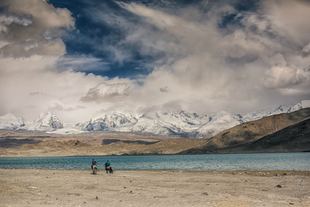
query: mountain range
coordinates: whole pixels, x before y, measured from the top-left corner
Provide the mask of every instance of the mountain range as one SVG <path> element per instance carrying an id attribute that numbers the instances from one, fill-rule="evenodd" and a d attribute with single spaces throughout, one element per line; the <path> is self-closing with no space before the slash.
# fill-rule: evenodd
<path id="1" fill-rule="evenodd" d="M 3 126 L 8 128 L 0 130 L 0 156 L 22 156 L 81 155 L 126 155 L 149 154 L 188 154 L 221 153 L 246 153 L 269 152 L 310 152 L 310 107 L 304 108 L 305 104 L 301 104 L 302 108 L 296 111 L 289 107 L 288 113 L 282 113 L 288 108 L 280 107 L 276 115 L 267 115 L 259 119 L 245 122 L 223 130 L 211 137 L 206 136 L 199 139 L 193 137 L 169 136 L 147 134 L 141 132 L 141 123 L 146 124 L 145 118 L 141 118 L 131 117 L 133 123 L 142 122 L 138 124 L 130 125 L 130 120 L 126 117 L 119 118 L 119 113 L 116 117 L 110 116 L 102 117 L 102 118 L 76 125 L 75 128 L 66 128 L 55 115 L 50 113 L 41 116 L 27 126 L 25 121 L 17 118 L 12 115 L 8 115 L 1 119 Z M 186 125 L 182 130 L 193 134 L 191 130 L 196 130 L 196 125 L 207 120 L 199 129 L 207 129 L 208 135 L 227 126 L 237 123 L 228 121 L 245 120 L 245 116 L 231 115 L 227 113 L 217 113 L 221 115 L 215 117 L 210 115 L 203 118 L 196 114 L 191 117 L 186 116 L 184 112 L 175 114 L 173 120 L 170 113 L 165 114 L 157 113 L 163 116 L 167 116 L 171 118 L 170 120 L 178 123 L 189 122 L 189 120 L 198 122 L 192 124 L 193 128 L 189 128 L 190 124 Z M 154 132 L 154 128 L 158 130 L 155 120 L 162 118 L 161 116 L 156 119 L 152 116 L 148 115 L 147 117 L 150 124 L 149 131 Z M 121 129 L 131 130 L 134 126 L 142 133 L 131 133 L 116 131 Z M 186 117 L 186 121 L 180 119 L 181 115 Z M 107 122 L 109 117 L 114 122 Z M 216 128 L 211 128 L 218 126 L 214 123 L 218 123 L 220 127 Z M 155 131 L 160 133 L 168 131 Z M 9 121 L 14 121 L 15 126 Z M 258 113 L 254 113 L 256 118 Z M 170 126 L 169 123 L 164 126 Z"/>
<path id="2" fill-rule="evenodd" d="M 33 130 L 63 134 L 64 134 L 98 131 L 121 132 L 148 134 L 189 137 L 204 138 L 210 138 L 223 131 L 230 128 L 241 124 L 277 114 L 293 112 L 305 108 L 310 107 L 310 101 L 301 101 L 301 102 L 291 106 L 285 106 L 281 105 L 273 110 L 269 111 L 254 112 L 245 114 L 235 114 L 224 111 L 210 114 L 204 114 L 192 113 L 184 111 L 172 112 L 159 112 L 137 113 L 110 112 L 102 114 L 87 121 L 75 124 L 73 127 L 61 121 L 56 114 L 50 112 L 43 114 L 41 114 L 39 118 L 33 121 L 25 121 L 23 117 L 18 117 L 12 114 L 7 114 L 3 116 L 0 116 L 0 129 L 18 130 L 16 129 Z"/>
<path id="3" fill-rule="evenodd" d="M 279 152 L 292 151 L 308 151 L 310 148 L 310 108 L 305 108 L 294 112 L 277 114 L 265 117 L 258 120 L 246 122 L 221 132 L 209 139 L 204 139 L 204 143 L 199 146 L 188 149 L 181 153 L 199 154 L 202 153 L 224 153 L 247 152 L 274 152 L 281 151 Z"/>

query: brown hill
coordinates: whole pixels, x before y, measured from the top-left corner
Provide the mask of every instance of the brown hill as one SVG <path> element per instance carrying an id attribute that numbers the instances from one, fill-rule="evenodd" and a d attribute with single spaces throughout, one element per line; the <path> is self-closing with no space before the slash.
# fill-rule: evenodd
<path id="1" fill-rule="evenodd" d="M 119 155 L 128 154 L 175 154 L 190 148 L 200 146 L 204 140 L 194 139 L 169 137 L 165 137 L 146 135 L 142 135 L 126 133 L 108 132 L 101 132 L 85 133 L 74 135 L 67 135 L 49 134 L 41 132 L 29 131 L 16 131 L 0 130 L 0 156 L 49 156 L 72 155 L 108 155 L 115 154 Z"/>
<path id="2" fill-rule="evenodd" d="M 286 114 L 280 114 L 262 118 L 262 119 L 244 123 L 226 130 L 207 140 L 201 146 L 192 148 L 188 150 L 183 151 L 182 153 L 208 153 L 235 152 L 254 151 L 262 149 L 258 151 L 265 151 L 258 146 L 259 141 L 250 151 L 246 146 L 259 140 L 268 135 L 276 137 L 277 135 L 273 134 L 287 127 L 291 126 L 293 127 L 286 129 L 285 134 L 294 133 L 289 136 L 294 136 L 298 137 L 305 132 L 299 131 L 304 128 L 301 128 L 297 126 L 297 130 L 292 126 L 301 122 L 310 118 L 310 108 L 306 108 L 298 111 Z M 290 150 L 297 151 L 302 151 L 305 149 L 298 149 L 298 147 Z M 290 143 L 285 143 L 285 140 L 289 142 L 287 139 L 283 139 L 283 145 L 287 145 Z M 307 120 L 304 124 L 308 126 L 309 122 Z"/>
<path id="3" fill-rule="evenodd" d="M 32 131 L 16 131 L 0 130 L 0 156 L 32 156 L 79 155 L 143 154 L 165 154 L 188 153 L 216 153 L 239 152 L 267 152 L 292 151 L 305 151 L 309 150 L 309 130 L 310 108 L 304 109 L 288 114 L 281 114 L 263 118 L 259 120 L 245 123 L 224 131 L 215 136 L 210 139 L 195 139 L 164 137 L 123 133 L 96 132 L 73 135 L 61 135 Z"/>
<path id="4" fill-rule="evenodd" d="M 237 147 L 227 148 L 221 152 L 233 152 L 237 151 L 248 152 L 298 152 L 302 151 L 306 152 L 310 152 L 310 118 L 303 121 L 283 129 L 272 134 L 266 136 L 256 141 L 250 142 Z"/>

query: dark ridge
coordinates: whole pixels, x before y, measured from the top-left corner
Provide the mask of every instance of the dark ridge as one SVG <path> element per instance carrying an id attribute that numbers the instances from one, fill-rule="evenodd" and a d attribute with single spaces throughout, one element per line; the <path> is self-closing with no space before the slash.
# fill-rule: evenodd
<path id="1" fill-rule="evenodd" d="M 36 144 L 41 142 L 42 141 L 27 138 L 25 139 L 6 138 L 0 138 L 0 148 L 13 148 L 21 146 L 25 144 Z"/>
<path id="2" fill-rule="evenodd" d="M 111 139 L 103 139 L 102 142 L 103 145 L 108 145 L 114 143 L 118 143 L 133 144 L 138 144 L 149 145 L 154 144 L 160 142 L 158 141 L 152 141 L 136 140 L 127 140 Z"/>

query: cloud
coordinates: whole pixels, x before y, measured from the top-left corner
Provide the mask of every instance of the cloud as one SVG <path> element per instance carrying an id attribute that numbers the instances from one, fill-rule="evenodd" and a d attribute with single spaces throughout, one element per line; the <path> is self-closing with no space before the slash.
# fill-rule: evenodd
<path id="1" fill-rule="evenodd" d="M 280 12 L 274 6 L 274 1 L 264 1 L 257 12 L 240 12 L 228 6 L 223 10 L 209 12 L 201 19 L 185 15 L 187 12 L 180 13 L 175 11 L 170 13 L 140 4 L 132 3 L 122 3 L 121 7 L 145 20 L 142 24 L 155 26 L 150 32 L 143 29 L 148 27 L 140 26 L 140 31 L 129 31 L 126 40 L 137 44 L 145 51 L 151 54 L 160 51 L 164 52 L 164 58 L 155 64 L 155 70 L 144 80 L 144 86 L 140 91 L 147 100 L 152 100 L 153 104 L 163 104 L 178 101 L 183 107 L 198 110 L 214 111 L 223 109 L 235 111 L 248 110 L 259 106 L 263 103 L 273 104 L 284 99 L 289 102 L 297 96 L 283 98 L 283 87 L 295 89 L 297 95 L 300 91 L 309 96 L 308 90 L 302 83 L 307 81 L 308 73 L 300 69 L 291 68 L 305 68 L 309 59 L 302 56 L 302 51 L 307 41 L 309 26 L 306 19 L 298 18 L 304 14 L 310 14 L 310 9 L 305 2 L 297 1 L 291 5 L 291 1 L 283 1 L 280 6 L 285 10 L 292 6 L 292 12 L 288 14 L 295 20 L 289 20 L 294 31 L 285 27 L 285 22 L 289 17 L 281 18 L 284 13 Z M 219 28 L 218 23 L 225 14 L 235 12 L 240 24 L 231 26 L 227 28 Z M 169 90 L 166 96 L 157 89 L 166 84 Z M 189 7 L 190 11 L 198 14 L 202 12 L 199 8 Z M 281 67 L 281 73 L 277 65 L 282 62 L 292 67 Z M 290 95 L 294 94 L 292 89 Z"/>
<path id="2" fill-rule="evenodd" d="M 65 54 L 65 46 L 61 38 L 61 32 L 65 29 L 69 29 L 74 26 L 74 22 L 70 12 L 66 9 L 56 8 L 49 4 L 45 1 L 37 0 L 22 1 L 16 0 L 4 0 L 0 2 L 0 8 L 4 8 L 2 10 L 3 15 L 0 16 L 0 39 L 8 43 L 0 49 L 0 53 L 2 56 L 27 57 L 37 54 L 38 55 L 61 55 Z"/>
<path id="3" fill-rule="evenodd" d="M 0 33 L 4 33 L 8 31 L 8 29 L 7 27 L 13 24 L 21 25 L 23 26 L 27 26 L 31 24 L 33 22 L 30 19 L 14 16 L 0 15 Z"/>
<path id="4" fill-rule="evenodd" d="M 86 102 L 93 102 L 91 101 L 100 102 L 114 102 L 115 104 L 116 98 L 121 98 L 121 101 L 122 100 L 124 96 L 128 96 L 133 87 L 131 81 L 125 80 L 113 79 L 115 80 L 110 80 L 109 82 L 105 82 L 101 83 L 94 87 L 89 89 L 86 95 L 81 98 L 81 101 Z"/>
<path id="5" fill-rule="evenodd" d="M 84 120 L 90 117 L 100 109 L 95 103 L 84 104 L 79 100 L 87 93 L 89 89 L 99 84 L 109 80 L 102 77 L 75 71 L 76 67 L 81 66 L 98 65 L 102 64 L 98 59 L 86 56 L 64 57 L 66 50 L 62 37 L 63 33 L 74 26 L 74 20 L 67 9 L 56 8 L 45 1 L 38 0 L 22 1 L 14 1 L 1 1 L 0 7 L 4 9 L 4 15 L 0 17 L 0 25 L 5 27 L 5 32 L 2 28 L 0 35 L 1 40 L 0 55 L 0 114 L 13 113 L 24 116 L 28 119 L 36 119 L 40 113 L 48 111 L 55 111 L 66 121 L 73 121 Z"/>
<path id="6" fill-rule="evenodd" d="M 310 29 L 308 20 L 310 17 L 309 9 L 310 11 L 310 2 L 306 0 L 298 0 L 294 1 L 286 0 L 272 0 L 268 1 L 263 1 L 264 5 L 264 11 L 265 15 L 269 15 L 273 25 L 273 29 L 274 29 L 283 35 L 288 39 L 294 43 L 299 46 L 303 46 L 310 42 L 310 38 L 308 34 L 310 33 Z"/>
<path id="7" fill-rule="evenodd" d="M 294 67 L 282 66 L 274 66 L 268 71 L 267 72 L 267 77 L 265 83 L 266 86 L 272 88 L 284 88 L 289 87 L 293 85 L 297 85 L 301 84 L 305 82 L 309 82 L 310 80 L 310 71 L 308 70 L 298 68 Z"/>
<path id="8" fill-rule="evenodd" d="M 58 64 L 57 62 L 58 67 L 64 70 L 68 70 L 71 69 L 77 71 L 81 71 L 85 72 L 96 69 L 103 71 L 107 69 L 109 69 L 109 64 L 103 61 L 102 59 L 90 56 L 80 55 L 76 55 L 74 56 L 64 56 L 58 59 Z"/>
<path id="9" fill-rule="evenodd" d="M 310 43 L 306 45 L 302 50 L 304 56 L 308 56 L 310 53 Z"/>
<path id="10" fill-rule="evenodd" d="M 309 89 L 309 24 L 301 16 L 310 14 L 309 4 L 304 1 L 281 1 L 276 8 L 277 0 L 263 1 L 255 11 L 240 11 L 227 4 L 220 3 L 211 10 L 205 0 L 201 5 L 185 6 L 177 9 L 173 7 L 164 8 L 151 4 L 147 5 L 134 3 L 118 3 L 120 12 L 99 9 L 101 4 L 90 10 L 88 14 L 98 21 L 108 24 L 119 32 L 119 41 L 110 37 L 102 39 L 95 38 L 91 45 L 111 52 L 116 62 L 123 63 L 134 58 L 137 53 L 153 58 L 147 63 L 152 69 L 150 73 L 138 79 L 120 78 L 109 78 L 86 73 L 90 66 L 103 69 L 114 66 L 89 54 L 81 55 L 67 54 L 63 34 L 74 27 L 74 20 L 69 10 L 62 8 L 56 8 L 46 1 L 33 0 L 25 1 L 1 1 L 0 7 L 5 9 L 0 19 L 0 114 L 11 112 L 35 119 L 42 112 L 55 111 L 66 121 L 72 122 L 86 120 L 105 111 L 137 111 L 146 112 L 152 110 L 184 110 L 202 112 L 214 112 L 220 110 L 243 112 L 254 110 L 270 105 L 296 102 L 304 98 L 310 98 Z M 234 14 L 236 24 L 218 25 L 228 15 Z"/>

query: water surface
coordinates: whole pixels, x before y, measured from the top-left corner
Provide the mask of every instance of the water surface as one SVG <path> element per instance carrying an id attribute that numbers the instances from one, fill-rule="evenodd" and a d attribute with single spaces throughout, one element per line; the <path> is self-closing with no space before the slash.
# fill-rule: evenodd
<path id="1" fill-rule="evenodd" d="M 131 156 L 74 156 L 52 157 L 0 157 L 0 168 L 14 168 L 49 169 L 75 169 L 82 170 L 89 169 L 92 157 L 98 162 L 98 167 L 102 169 L 106 160 L 110 160 L 114 169 L 121 170 L 229 170 L 285 170 L 310 171 L 310 153 L 260 153 L 258 154 L 215 154 L 193 155 L 163 155 Z"/>

